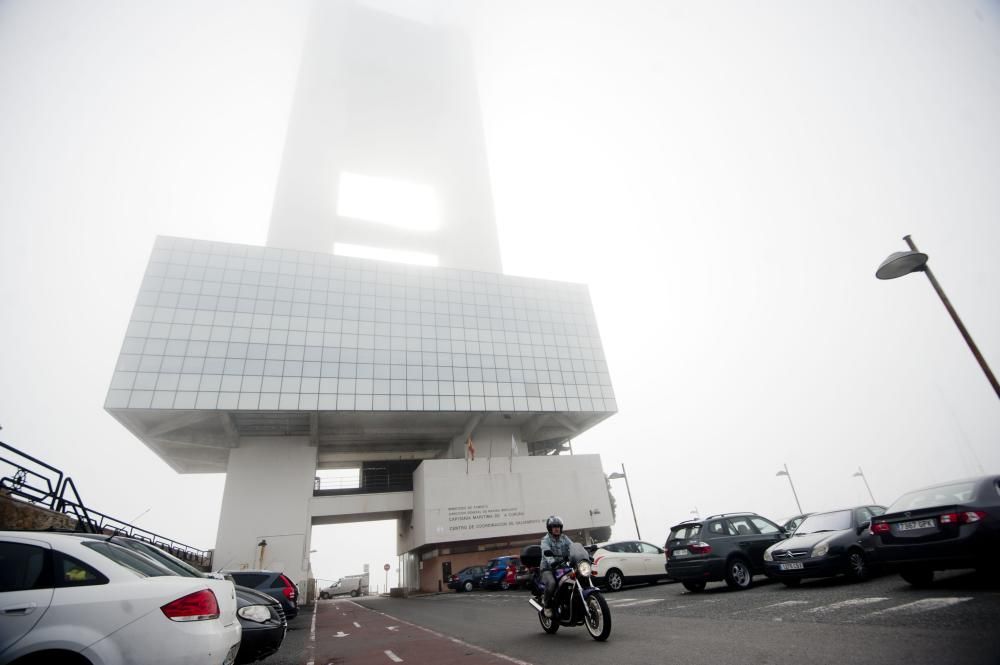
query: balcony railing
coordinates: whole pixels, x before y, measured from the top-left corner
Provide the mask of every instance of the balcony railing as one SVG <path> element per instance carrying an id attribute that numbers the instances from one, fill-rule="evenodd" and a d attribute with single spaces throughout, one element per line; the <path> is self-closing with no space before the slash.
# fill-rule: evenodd
<path id="1" fill-rule="evenodd" d="M 355 478 L 316 478 L 314 482 L 313 496 L 344 495 L 413 491 L 413 473 L 391 473 L 365 473 L 361 483 Z"/>

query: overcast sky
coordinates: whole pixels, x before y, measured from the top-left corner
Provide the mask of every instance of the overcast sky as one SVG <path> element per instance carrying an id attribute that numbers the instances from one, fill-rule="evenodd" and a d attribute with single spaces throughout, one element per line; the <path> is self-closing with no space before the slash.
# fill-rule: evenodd
<path id="1" fill-rule="evenodd" d="M 476 63 L 504 269 L 507 274 L 584 282 L 590 287 L 620 412 L 573 442 L 575 452 L 600 453 L 607 473 L 625 463 L 643 538 L 661 545 L 670 525 L 699 513 L 750 510 L 778 519 L 797 512 L 787 481 L 774 475 L 787 462 L 805 511 L 868 502 L 864 486 L 852 473 L 861 465 L 880 503 L 919 485 L 1000 470 L 1000 404 L 924 275 L 880 283 L 873 276 L 878 264 L 911 233 L 995 372 L 1000 365 L 1000 5 L 996 2 L 573 2 L 377 3 L 428 21 L 447 21 L 467 29 Z M 213 547 L 224 480 L 222 475 L 178 475 L 105 412 L 102 405 L 154 237 L 159 234 L 264 245 L 309 7 L 309 2 L 71 2 L 6 0 L 0 6 L 0 438 L 72 475 L 87 505 L 127 520 L 154 531 L 199 547 Z M 314 529 L 314 572 L 327 579 L 396 561 L 392 523 Z M 634 537 L 624 485 L 612 480 L 619 506 L 615 537 Z"/>

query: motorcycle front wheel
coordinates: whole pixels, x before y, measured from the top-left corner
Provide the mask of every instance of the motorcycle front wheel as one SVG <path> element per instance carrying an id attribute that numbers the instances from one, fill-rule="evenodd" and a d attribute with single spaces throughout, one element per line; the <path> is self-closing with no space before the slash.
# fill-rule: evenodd
<path id="1" fill-rule="evenodd" d="M 610 635 L 612 625 L 610 611 L 607 603 L 600 592 L 595 591 L 588 596 L 586 600 L 589 617 L 585 617 L 585 623 L 588 631 L 593 639 L 600 641 L 605 641 Z"/>

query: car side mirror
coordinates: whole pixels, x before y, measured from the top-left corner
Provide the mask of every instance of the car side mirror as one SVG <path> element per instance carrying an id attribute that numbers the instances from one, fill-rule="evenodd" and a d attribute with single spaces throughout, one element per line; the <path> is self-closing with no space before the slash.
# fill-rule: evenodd
<path id="1" fill-rule="evenodd" d="M 870 528 L 871 524 L 870 520 L 860 524 L 857 528 L 857 532 L 859 535 L 864 531 Z"/>
<path id="2" fill-rule="evenodd" d="M 778 527 L 780 535 L 784 538 L 786 538 L 790 535 L 788 530 L 784 527 L 782 525 Z"/>

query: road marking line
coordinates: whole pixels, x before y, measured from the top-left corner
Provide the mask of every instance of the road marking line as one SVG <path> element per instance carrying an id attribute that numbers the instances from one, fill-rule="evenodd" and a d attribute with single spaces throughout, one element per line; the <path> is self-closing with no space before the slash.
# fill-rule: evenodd
<path id="1" fill-rule="evenodd" d="M 828 612 L 843 608 L 860 606 L 883 602 L 890 599 L 883 597 L 868 597 L 866 598 L 860 598 L 850 599 L 823 606 L 813 608 L 805 611 L 812 613 Z"/>
<path id="2" fill-rule="evenodd" d="M 631 607 L 650 604 L 655 603 L 662 602 L 666 599 L 646 599 L 627 603 L 620 603 L 614 606 L 617 608 Z"/>
<path id="3" fill-rule="evenodd" d="M 318 612 L 318 605 L 314 607 L 311 623 L 309 641 L 306 648 L 307 661 L 307 665 L 315 665 L 314 658 L 315 643 L 316 623 L 316 619 Z"/>
<path id="4" fill-rule="evenodd" d="M 361 608 L 381 615 L 390 620 L 404 624 L 423 631 L 440 638 L 452 641 L 466 648 L 472 649 L 517 665 L 533 665 L 532 663 L 511 657 L 505 654 L 489 650 L 484 648 L 438 632 L 422 626 L 408 622 L 388 614 L 368 607 L 362 606 L 354 601 L 349 601 Z"/>
<path id="5" fill-rule="evenodd" d="M 359 628 L 362 626 L 357 622 L 356 621 L 352 623 L 355 627 Z"/>
<path id="6" fill-rule="evenodd" d="M 609 606 L 615 606 L 623 603 L 630 602 L 637 600 L 636 598 L 621 598 L 607 601 Z"/>
<path id="7" fill-rule="evenodd" d="M 395 654 L 390 650 L 385 650 L 384 652 L 391 661 L 398 663 L 404 660 Z"/>
<path id="8" fill-rule="evenodd" d="M 394 626 L 386 626 L 386 629 L 390 631 L 396 631 L 398 630 L 398 626 L 392 625 Z"/>
<path id="9" fill-rule="evenodd" d="M 790 600 L 763 606 L 758 609 L 780 608 L 806 604 L 807 606 L 809 603 L 809 601 L 797 600 Z"/>
<path id="10" fill-rule="evenodd" d="M 972 597 L 944 597 L 942 598 L 926 598 L 901 605 L 888 608 L 871 613 L 867 616 L 883 615 L 896 612 L 912 613 L 916 613 L 935 610 L 972 600 Z"/>

